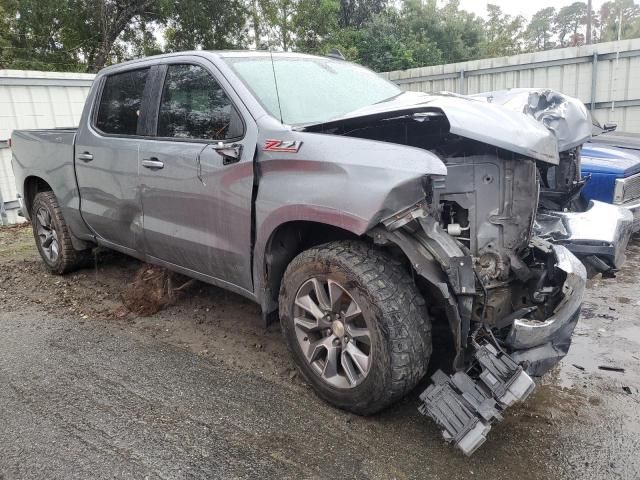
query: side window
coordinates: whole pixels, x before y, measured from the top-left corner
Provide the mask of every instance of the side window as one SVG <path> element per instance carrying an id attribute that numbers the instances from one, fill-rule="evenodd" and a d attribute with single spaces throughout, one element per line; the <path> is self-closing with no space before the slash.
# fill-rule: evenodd
<path id="1" fill-rule="evenodd" d="M 103 132 L 110 134 L 136 135 L 142 97 L 149 72 L 149 68 L 109 75 L 106 79 L 100 100 L 96 123 L 96 127 Z"/>
<path id="2" fill-rule="evenodd" d="M 217 82 L 203 67 L 192 65 L 172 64 L 168 68 L 160 105 L 157 133 L 158 137 L 190 138 L 212 140 L 222 140 L 242 136 L 242 123 L 230 100 Z"/>

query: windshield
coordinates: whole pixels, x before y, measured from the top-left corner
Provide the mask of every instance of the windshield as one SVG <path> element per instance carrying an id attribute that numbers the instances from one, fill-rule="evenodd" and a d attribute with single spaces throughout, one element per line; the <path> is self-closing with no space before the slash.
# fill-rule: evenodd
<path id="1" fill-rule="evenodd" d="M 282 122 L 292 125 L 317 123 L 324 122 L 358 109 L 390 98 L 403 93 L 398 87 L 382 78 L 374 72 L 346 61 L 319 58 L 273 57 L 273 67 L 270 57 L 228 57 L 224 59 L 232 68 L 272 116 L 280 119 L 280 107 L 282 111 Z M 274 69 L 281 104 L 279 109 L 274 78 Z"/>

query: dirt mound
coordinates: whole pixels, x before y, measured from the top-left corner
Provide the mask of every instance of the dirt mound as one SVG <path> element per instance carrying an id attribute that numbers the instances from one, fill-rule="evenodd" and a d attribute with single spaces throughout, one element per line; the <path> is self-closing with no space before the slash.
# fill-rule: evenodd
<path id="1" fill-rule="evenodd" d="M 132 282 L 127 285 L 122 295 L 122 300 L 125 307 L 132 312 L 142 316 L 150 316 L 168 306 L 174 304 L 180 292 L 192 285 L 195 281 L 171 272 L 164 268 L 152 265 L 145 264 L 140 267 L 135 276 Z"/>

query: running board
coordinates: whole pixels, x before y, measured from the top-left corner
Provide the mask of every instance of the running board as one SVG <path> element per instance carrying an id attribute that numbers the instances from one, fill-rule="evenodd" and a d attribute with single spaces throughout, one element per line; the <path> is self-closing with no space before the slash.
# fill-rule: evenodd
<path id="1" fill-rule="evenodd" d="M 418 408 L 422 414 L 430 417 L 443 429 L 442 433 L 445 440 L 452 443 L 468 456 L 472 455 L 485 441 L 492 424 L 502 420 L 502 412 L 516 402 L 525 400 L 535 389 L 535 382 L 510 356 L 488 343 L 477 347 L 473 355 L 473 366 L 466 372 L 457 372 L 449 377 L 439 369 L 432 377 L 433 383 L 420 396 L 422 403 Z"/>

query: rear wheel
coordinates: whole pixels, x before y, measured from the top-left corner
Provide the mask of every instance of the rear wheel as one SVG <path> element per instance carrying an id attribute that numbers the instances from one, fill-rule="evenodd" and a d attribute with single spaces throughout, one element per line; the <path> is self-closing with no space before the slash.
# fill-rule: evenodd
<path id="1" fill-rule="evenodd" d="M 74 270 L 87 258 L 89 250 L 78 251 L 74 249 L 69 231 L 60 209 L 57 199 L 52 191 L 39 192 L 34 198 L 31 215 L 32 226 L 37 248 L 46 266 L 52 273 L 60 275 Z"/>
<path id="2" fill-rule="evenodd" d="M 282 284 L 279 301 L 281 323 L 288 345 L 299 370 L 320 396 L 335 406 L 361 414 L 371 414 L 385 407 L 411 390 L 425 374 L 431 351 L 430 323 L 424 301 L 410 275 L 399 262 L 385 253 L 362 242 L 352 241 L 340 241 L 313 248 L 298 255 L 287 268 Z"/>

